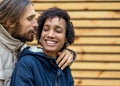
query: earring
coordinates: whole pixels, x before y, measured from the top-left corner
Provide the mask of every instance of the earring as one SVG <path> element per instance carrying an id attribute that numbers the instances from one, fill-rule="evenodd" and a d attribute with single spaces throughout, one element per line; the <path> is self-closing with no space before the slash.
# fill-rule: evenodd
<path id="1" fill-rule="evenodd" d="M 69 44 L 66 40 L 64 44 L 66 48 L 67 46 L 68 48 Z"/>

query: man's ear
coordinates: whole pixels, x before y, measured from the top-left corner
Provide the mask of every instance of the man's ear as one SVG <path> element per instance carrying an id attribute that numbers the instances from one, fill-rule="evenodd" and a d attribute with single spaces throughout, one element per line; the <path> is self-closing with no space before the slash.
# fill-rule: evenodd
<path id="1" fill-rule="evenodd" d="M 15 28 L 15 24 L 13 24 L 9 21 L 7 21 L 5 25 L 6 30 L 11 34 L 11 33 Z"/>

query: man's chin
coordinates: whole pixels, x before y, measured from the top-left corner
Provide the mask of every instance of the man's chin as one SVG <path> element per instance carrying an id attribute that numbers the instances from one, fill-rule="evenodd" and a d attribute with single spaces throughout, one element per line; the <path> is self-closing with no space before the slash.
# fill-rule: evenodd
<path id="1" fill-rule="evenodd" d="M 31 38 L 25 41 L 29 42 L 32 42 L 34 39 L 34 37 Z"/>
<path id="2" fill-rule="evenodd" d="M 23 38 L 18 40 L 20 40 L 20 41 L 25 43 L 26 42 L 32 42 L 33 40 L 33 38 L 29 39 L 25 39 Z"/>
<path id="3" fill-rule="evenodd" d="M 13 38 L 20 40 L 22 42 L 32 42 L 34 40 L 34 36 L 28 37 L 24 37 L 26 36 L 22 37 L 18 36 Z"/>

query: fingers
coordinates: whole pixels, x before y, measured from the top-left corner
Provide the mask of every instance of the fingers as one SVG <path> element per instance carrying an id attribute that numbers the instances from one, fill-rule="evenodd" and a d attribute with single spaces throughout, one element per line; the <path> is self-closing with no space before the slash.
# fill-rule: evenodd
<path id="1" fill-rule="evenodd" d="M 66 49 L 64 50 L 63 51 L 63 52 L 58 54 L 59 56 L 56 62 L 57 62 L 58 66 L 63 70 L 63 69 L 71 64 L 73 60 L 73 54 L 72 56 L 71 52 Z"/>
<path id="2" fill-rule="evenodd" d="M 58 56 L 59 56 L 56 61 L 57 64 L 59 64 L 59 62 L 63 59 L 64 55 L 64 53 L 60 52 L 59 51 Z"/>
<path id="3" fill-rule="evenodd" d="M 70 57 L 66 59 L 66 63 L 65 61 L 61 67 L 62 70 L 66 67 L 70 65 L 72 63 L 73 59 L 73 57 L 69 56 Z"/>
<path id="4" fill-rule="evenodd" d="M 66 63 L 68 59 L 69 55 L 67 55 L 69 54 L 65 55 L 61 61 L 60 61 L 58 65 L 62 70 L 66 67 L 68 63 L 66 65 Z"/>

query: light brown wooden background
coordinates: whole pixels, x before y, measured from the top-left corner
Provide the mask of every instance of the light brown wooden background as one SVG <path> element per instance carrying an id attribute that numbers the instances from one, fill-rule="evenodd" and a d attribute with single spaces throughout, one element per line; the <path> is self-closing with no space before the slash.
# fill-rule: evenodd
<path id="1" fill-rule="evenodd" d="M 56 6 L 64 9 L 67 10 L 70 15 L 75 26 L 76 38 L 75 43 L 71 46 L 69 48 L 77 52 L 78 56 L 76 61 L 72 64 L 71 68 L 72 72 L 75 82 L 75 86 L 120 86 L 120 0 L 31 0 L 33 3 L 38 16 L 42 11 L 50 7 Z M 36 40 L 32 42 L 27 44 L 32 45 L 37 45 Z"/>
<path id="2" fill-rule="evenodd" d="M 120 0 L 32 0 L 34 4 L 35 9 L 38 13 L 37 16 L 44 10 L 50 7 L 56 6 L 64 9 L 67 10 L 70 15 L 75 26 L 76 38 L 75 43 L 71 46 L 69 48 L 77 52 L 78 56 L 76 62 L 71 66 L 72 72 L 75 82 L 75 86 L 117 86 L 115 85 L 120 86 Z M 31 42 L 33 43 L 29 43 L 32 45 L 36 45 L 35 41 Z"/>

